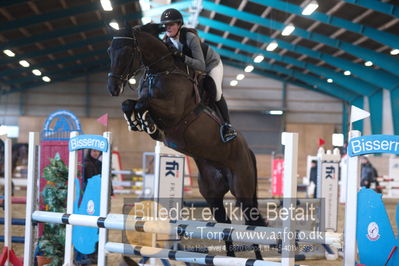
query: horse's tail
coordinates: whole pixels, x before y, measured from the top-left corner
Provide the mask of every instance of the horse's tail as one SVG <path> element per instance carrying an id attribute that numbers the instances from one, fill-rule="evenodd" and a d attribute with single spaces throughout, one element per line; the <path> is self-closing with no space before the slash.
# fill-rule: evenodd
<path id="1" fill-rule="evenodd" d="M 256 159 L 255 155 L 251 149 L 249 149 L 250 157 L 251 157 L 254 169 L 255 185 L 255 189 L 253 197 L 254 203 L 257 207 L 258 206 L 257 195 L 257 186 L 258 182 L 257 169 Z"/>

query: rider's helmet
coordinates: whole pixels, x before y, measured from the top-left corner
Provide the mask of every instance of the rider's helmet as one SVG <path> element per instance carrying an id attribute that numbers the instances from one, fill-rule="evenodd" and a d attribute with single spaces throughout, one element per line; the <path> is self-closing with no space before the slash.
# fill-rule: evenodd
<path id="1" fill-rule="evenodd" d="M 162 13 L 161 18 L 160 20 L 161 24 L 172 23 L 180 23 L 180 25 L 184 24 L 183 17 L 181 13 L 177 10 L 172 8 L 168 9 L 167 9 Z"/>

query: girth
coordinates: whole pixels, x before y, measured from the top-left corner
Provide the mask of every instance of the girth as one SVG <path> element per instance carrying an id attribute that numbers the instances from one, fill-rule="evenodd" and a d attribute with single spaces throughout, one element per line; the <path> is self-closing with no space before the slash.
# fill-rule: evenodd
<path id="1" fill-rule="evenodd" d="M 186 147 L 185 139 L 184 138 L 184 134 L 187 128 L 200 116 L 201 112 L 203 112 L 213 119 L 220 127 L 222 124 L 222 122 L 216 114 L 208 107 L 202 104 L 198 104 L 197 106 L 182 119 L 173 128 L 169 128 L 164 132 L 167 140 L 166 139 L 165 144 L 169 147 L 178 150 L 184 150 Z"/>

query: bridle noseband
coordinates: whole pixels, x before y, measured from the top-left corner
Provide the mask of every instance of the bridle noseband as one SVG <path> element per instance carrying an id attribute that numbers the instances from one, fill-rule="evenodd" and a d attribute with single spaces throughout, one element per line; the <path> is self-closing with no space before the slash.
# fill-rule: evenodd
<path id="1" fill-rule="evenodd" d="M 134 29 L 132 32 L 132 37 L 125 36 L 121 36 L 113 37 L 113 40 L 118 39 L 124 39 L 133 41 L 133 50 L 132 55 L 126 69 L 123 72 L 124 74 L 117 75 L 111 72 L 108 73 L 108 77 L 110 77 L 121 81 L 125 83 L 130 79 L 130 78 L 134 76 L 140 71 L 143 69 L 145 70 L 145 74 L 149 72 L 150 67 L 158 63 L 164 59 L 172 54 L 172 52 L 169 52 L 165 55 L 159 58 L 154 62 L 148 65 L 144 65 L 143 56 L 142 52 L 138 43 L 135 33 Z M 140 64 L 138 68 L 132 73 L 130 73 L 130 70 L 134 61 L 134 59 L 138 54 L 140 58 Z M 130 83 L 128 83 L 129 85 L 130 87 Z M 122 86 L 124 87 L 125 84 Z"/>
<path id="2" fill-rule="evenodd" d="M 142 58 L 142 54 L 136 37 L 135 36 L 133 31 L 133 37 L 121 36 L 113 37 L 113 40 L 120 39 L 132 40 L 133 42 L 133 51 L 129 64 L 127 65 L 127 69 L 122 72 L 127 74 L 123 74 L 117 75 L 111 72 L 108 73 L 108 77 L 114 78 L 119 80 L 123 82 L 127 82 L 130 78 L 130 77 L 135 76 L 135 74 L 143 67 L 139 67 L 133 74 L 130 74 L 130 70 L 134 61 L 134 59 L 136 55 L 140 55 L 140 66 L 144 65 L 143 62 Z"/>

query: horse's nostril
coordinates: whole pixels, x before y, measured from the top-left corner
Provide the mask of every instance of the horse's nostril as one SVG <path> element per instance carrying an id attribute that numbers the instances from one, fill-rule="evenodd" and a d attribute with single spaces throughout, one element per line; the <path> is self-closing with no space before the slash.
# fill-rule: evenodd
<path id="1" fill-rule="evenodd" d="M 113 96 L 118 96 L 118 91 L 114 88 L 116 87 L 108 87 L 108 90 L 112 97 Z"/>
<path id="2" fill-rule="evenodd" d="M 120 84 L 111 79 L 109 79 L 108 82 L 108 87 L 107 85 L 108 90 L 112 97 L 113 96 L 119 96 L 120 94 Z"/>

